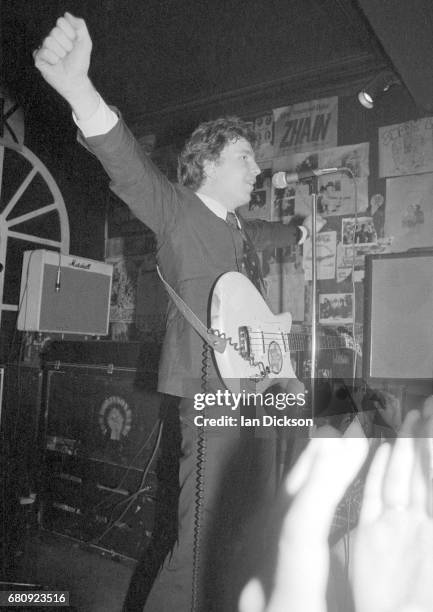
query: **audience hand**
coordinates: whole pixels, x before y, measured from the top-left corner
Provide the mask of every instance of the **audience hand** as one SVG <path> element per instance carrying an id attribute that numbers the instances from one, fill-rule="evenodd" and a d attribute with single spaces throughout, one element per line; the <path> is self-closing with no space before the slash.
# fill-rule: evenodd
<path id="1" fill-rule="evenodd" d="M 353 573 L 352 578 L 354 598 L 357 612 L 431 612 L 433 608 L 433 521 L 431 517 L 431 484 L 429 440 L 415 436 L 422 420 L 418 413 L 410 412 L 404 422 L 399 436 L 392 450 L 386 443 L 378 449 L 367 478 L 359 524 L 356 531 L 353 556 Z M 424 431 L 424 436 L 432 433 L 429 421 L 430 431 Z"/>
<path id="2" fill-rule="evenodd" d="M 326 591 L 329 567 L 329 555 L 328 538 L 331 522 L 337 506 L 346 489 L 360 468 L 367 454 L 368 444 L 365 438 L 361 437 L 352 438 L 313 438 L 286 479 L 286 493 L 295 496 L 284 521 L 280 538 L 278 562 L 273 592 L 269 602 L 265 602 L 263 590 L 258 580 L 252 580 L 242 592 L 239 607 L 240 612 L 326 612 Z M 356 423 L 350 427 L 355 429 L 359 427 Z"/>

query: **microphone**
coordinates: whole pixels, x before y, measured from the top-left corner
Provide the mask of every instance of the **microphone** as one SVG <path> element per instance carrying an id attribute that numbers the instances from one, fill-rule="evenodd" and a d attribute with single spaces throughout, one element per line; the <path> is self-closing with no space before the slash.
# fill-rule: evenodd
<path id="1" fill-rule="evenodd" d="M 60 265 L 57 270 L 55 285 L 55 292 L 59 293 L 61 286 L 61 272 Z"/>
<path id="2" fill-rule="evenodd" d="M 55 291 L 56 293 L 60 292 L 61 284 L 61 253 L 59 250 L 59 254 L 58 263 L 56 276 L 55 285 Z"/>
<path id="3" fill-rule="evenodd" d="M 281 189 L 286 188 L 289 184 L 314 177 L 314 176 L 319 177 L 323 175 L 336 173 L 345 171 L 348 169 L 344 167 L 333 167 L 335 168 L 317 169 L 313 169 L 303 170 L 299 172 L 289 172 L 281 171 L 273 175 L 272 181 L 273 187 Z"/>

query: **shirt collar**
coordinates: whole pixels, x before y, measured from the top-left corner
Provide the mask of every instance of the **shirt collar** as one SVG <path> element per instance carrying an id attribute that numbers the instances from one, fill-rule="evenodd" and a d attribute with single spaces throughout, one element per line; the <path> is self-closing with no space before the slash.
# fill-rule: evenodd
<path id="1" fill-rule="evenodd" d="M 221 219 L 225 221 L 227 217 L 227 213 L 232 212 L 235 214 L 239 228 L 241 227 L 240 223 L 235 211 L 228 211 L 226 207 L 224 207 L 221 203 L 207 195 L 205 195 L 199 192 L 196 192 L 197 197 L 203 202 L 208 209 Z"/>

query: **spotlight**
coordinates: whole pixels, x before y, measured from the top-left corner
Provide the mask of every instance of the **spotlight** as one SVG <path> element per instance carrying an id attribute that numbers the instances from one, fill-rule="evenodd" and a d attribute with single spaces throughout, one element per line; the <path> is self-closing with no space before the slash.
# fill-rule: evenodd
<path id="1" fill-rule="evenodd" d="M 377 75 L 358 93 L 358 99 L 362 106 L 368 109 L 372 109 L 377 99 L 393 85 L 400 84 L 399 78 L 391 71 L 383 71 Z"/>

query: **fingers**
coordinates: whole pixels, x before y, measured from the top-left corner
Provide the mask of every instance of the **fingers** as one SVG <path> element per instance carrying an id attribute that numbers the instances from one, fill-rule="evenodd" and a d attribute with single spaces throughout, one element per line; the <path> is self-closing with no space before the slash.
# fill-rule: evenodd
<path id="1" fill-rule="evenodd" d="M 285 486 L 288 494 L 293 495 L 297 494 L 300 489 L 305 483 L 307 480 L 315 457 L 318 451 L 317 446 L 312 440 L 304 450 L 291 470 L 286 480 Z"/>
<path id="2" fill-rule="evenodd" d="M 65 20 L 74 31 L 77 39 L 81 40 L 84 38 L 88 38 L 90 39 L 86 24 L 84 20 L 80 18 L 74 17 L 71 13 L 65 12 L 64 17 Z"/>
<path id="3" fill-rule="evenodd" d="M 57 26 L 51 31 L 50 35 L 52 39 L 53 44 L 56 44 L 65 54 L 73 49 L 73 41 L 75 37 L 74 33 L 70 34 L 69 29 L 69 25 L 65 33 L 61 27 Z M 66 25 L 68 23 L 65 21 Z"/>
<path id="4" fill-rule="evenodd" d="M 375 455 L 369 470 L 364 489 L 362 504 L 359 521 L 360 525 L 370 523 L 378 519 L 383 510 L 382 493 L 382 489 L 384 477 L 391 450 L 390 444 L 382 444 L 377 451 Z"/>
<path id="5" fill-rule="evenodd" d="M 53 65 L 57 63 L 73 50 L 75 41 L 79 41 L 86 40 L 91 47 L 91 43 L 86 24 L 83 19 L 75 17 L 69 13 L 65 13 L 64 17 L 60 17 L 57 21 L 55 26 L 44 40 L 40 48 L 33 53 L 35 61 L 39 60 Z"/>
<path id="6" fill-rule="evenodd" d="M 54 29 L 47 38 L 43 42 L 42 49 L 49 51 L 51 55 L 56 56 L 59 60 L 65 57 L 68 51 L 64 46 L 57 41 L 53 34 Z M 71 47 L 72 49 L 72 42 Z"/>
<path id="7" fill-rule="evenodd" d="M 432 453 L 433 449 L 432 438 L 433 417 L 429 415 L 429 408 L 431 408 L 431 398 L 429 398 L 429 405 L 424 405 L 423 414 L 423 418 L 419 419 L 417 430 L 418 437 L 413 439 L 415 457 L 411 485 L 411 496 L 410 500 L 412 508 L 420 513 L 432 514 L 432 487 L 430 486 L 432 481 Z"/>
<path id="8" fill-rule="evenodd" d="M 386 509 L 398 509 L 407 508 L 410 500 L 411 480 L 414 464 L 414 447 L 412 438 L 398 438 L 395 443 L 388 465 L 384 481 L 383 490 L 383 503 Z"/>
<path id="9" fill-rule="evenodd" d="M 422 438 L 412 441 L 417 445 L 412 474 L 410 496 L 410 507 L 419 513 L 431 514 L 431 488 L 426 484 L 431 481 L 430 476 L 430 452 L 429 439 Z"/>
<path id="10" fill-rule="evenodd" d="M 61 59 L 59 55 L 49 49 L 45 47 L 41 47 L 41 48 L 34 51 L 33 55 L 35 62 L 35 66 L 38 67 L 45 63 L 52 65 L 57 64 Z"/>
<path id="11" fill-rule="evenodd" d="M 64 36 L 71 41 L 75 40 L 76 34 L 76 29 L 72 25 L 69 20 L 66 16 L 74 17 L 68 13 L 65 13 L 65 16 L 59 18 L 56 23 L 57 28 L 62 31 Z"/>
<path id="12" fill-rule="evenodd" d="M 291 526 L 296 524 L 296 520 L 301 520 L 308 523 L 312 519 L 309 529 L 316 529 L 323 534 L 329 530 L 329 525 L 336 507 L 344 492 L 359 470 L 368 452 L 368 443 L 365 438 L 335 439 L 326 438 L 322 439 L 317 438 L 312 440 L 290 476 L 286 485 L 289 493 L 297 490 L 297 494 L 290 509 L 286 525 L 287 529 L 287 537 L 291 537 Z M 317 507 L 320 507 L 320 519 L 317 518 Z"/>
<path id="13" fill-rule="evenodd" d="M 433 416 L 433 395 L 431 395 L 424 401 L 422 413 L 424 417 L 427 418 Z"/>
<path id="14" fill-rule="evenodd" d="M 401 432 L 392 449 L 387 444 L 380 447 L 375 456 L 369 471 L 365 487 L 360 518 L 360 524 L 370 523 L 378 519 L 384 511 L 415 511 L 419 513 L 429 513 L 431 508 L 431 495 L 429 486 L 431 467 L 431 447 L 429 438 L 419 436 L 419 432 L 421 420 L 418 412 L 412 410 L 406 417 L 401 428 Z"/>
<path id="15" fill-rule="evenodd" d="M 265 600 L 263 590 L 258 580 L 253 578 L 244 588 L 240 596 L 238 608 L 240 612 L 264 612 L 265 608 Z"/>

